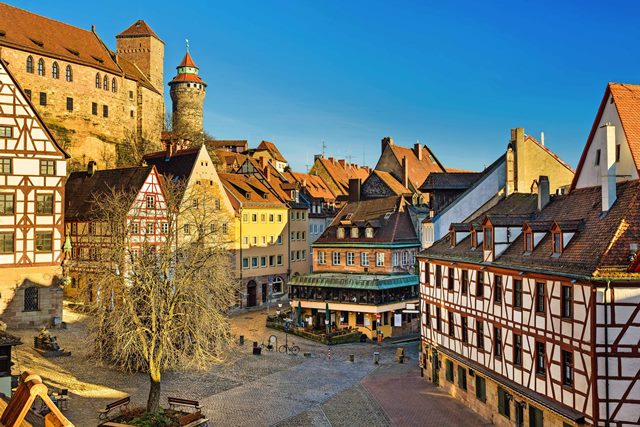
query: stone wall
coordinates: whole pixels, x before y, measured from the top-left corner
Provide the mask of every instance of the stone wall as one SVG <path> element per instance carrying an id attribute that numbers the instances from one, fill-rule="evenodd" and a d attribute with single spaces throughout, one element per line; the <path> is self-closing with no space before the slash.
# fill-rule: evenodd
<path id="1" fill-rule="evenodd" d="M 203 131 L 203 105 L 206 92 L 203 85 L 197 84 L 201 87 L 195 87 L 196 83 L 181 83 L 173 86 L 170 91 L 172 102 L 173 133 L 179 137 L 190 139 L 194 139 L 200 136 Z M 187 84 L 192 87 L 186 87 Z"/>
<path id="2" fill-rule="evenodd" d="M 163 94 L 164 92 L 164 43 L 156 38 L 148 36 L 121 36 L 116 38 L 116 53 L 137 65 L 140 70 L 148 76 L 152 84 Z"/>
<path id="3" fill-rule="evenodd" d="M 31 91 L 31 100 L 58 142 L 72 156 L 71 169 L 77 164 L 83 168 L 89 160 L 95 160 L 100 167 L 111 166 L 108 161 L 115 158 L 115 145 L 120 143 L 128 137 L 139 134 L 137 115 L 144 111 L 141 130 L 145 137 L 159 144 L 164 118 L 164 102 L 162 95 L 141 87 L 142 96 L 138 96 L 138 83 L 119 75 L 96 68 L 63 61 L 8 48 L 3 46 L 0 50 L 0 57 L 9 63 L 9 68 L 23 89 Z M 34 73 L 27 73 L 26 68 L 26 60 L 31 55 L 34 60 Z M 41 57 L 45 62 L 45 76 L 39 76 L 37 63 Z M 73 76 L 71 83 L 65 80 L 66 65 L 71 65 Z M 52 78 L 52 64 L 56 61 L 59 67 L 59 79 Z M 67 98 L 73 98 L 73 111 L 67 111 Z M 108 78 L 108 85 L 106 91 L 101 85 L 105 74 Z M 40 93 L 46 94 L 46 105 L 40 105 Z M 100 74 L 101 88 L 96 88 L 96 74 Z M 112 92 L 111 81 L 116 78 L 116 92 Z"/>

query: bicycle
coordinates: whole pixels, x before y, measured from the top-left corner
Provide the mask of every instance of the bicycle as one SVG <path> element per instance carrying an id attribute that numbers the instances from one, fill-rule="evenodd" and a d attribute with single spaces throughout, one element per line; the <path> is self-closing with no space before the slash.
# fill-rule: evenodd
<path id="1" fill-rule="evenodd" d="M 294 345 L 288 346 L 285 344 L 282 345 L 278 347 L 278 352 L 283 353 L 290 353 L 294 355 L 296 355 L 300 350 L 299 346 Z"/>

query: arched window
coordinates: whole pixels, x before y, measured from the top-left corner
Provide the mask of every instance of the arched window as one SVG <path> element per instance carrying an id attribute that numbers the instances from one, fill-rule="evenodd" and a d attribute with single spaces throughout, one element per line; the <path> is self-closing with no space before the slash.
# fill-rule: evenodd
<path id="1" fill-rule="evenodd" d="M 40 76 L 44 76 L 45 74 L 45 66 L 44 61 L 41 57 L 38 62 L 38 75 Z"/>
<path id="2" fill-rule="evenodd" d="M 116 77 L 112 78 L 111 88 L 112 92 L 117 92 L 117 83 L 115 78 Z"/>
<path id="3" fill-rule="evenodd" d="M 72 82 L 73 80 L 73 74 L 72 69 L 70 65 L 67 65 L 66 67 L 65 78 L 67 82 Z"/>
<path id="4" fill-rule="evenodd" d="M 52 66 L 52 78 L 57 79 L 59 79 L 59 67 L 57 63 L 58 62 L 54 62 Z"/>
<path id="5" fill-rule="evenodd" d="M 26 64 L 26 71 L 29 73 L 33 73 L 34 71 L 33 57 L 31 56 L 30 55 L 27 59 Z"/>
<path id="6" fill-rule="evenodd" d="M 103 90 L 108 90 L 108 78 L 106 74 L 103 79 Z"/>
<path id="7" fill-rule="evenodd" d="M 95 84 L 96 88 L 100 89 L 101 87 L 101 78 L 99 73 L 97 73 L 95 79 Z"/>

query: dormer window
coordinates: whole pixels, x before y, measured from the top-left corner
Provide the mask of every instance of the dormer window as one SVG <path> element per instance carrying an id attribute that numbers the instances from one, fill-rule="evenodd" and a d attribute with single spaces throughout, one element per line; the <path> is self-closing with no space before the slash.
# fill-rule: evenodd
<path id="1" fill-rule="evenodd" d="M 359 236 L 359 231 L 358 227 L 352 227 L 350 231 L 350 237 L 353 238 L 358 238 Z"/>
<path id="2" fill-rule="evenodd" d="M 533 233 L 530 231 L 525 231 L 524 236 L 524 252 L 527 253 L 531 253 L 533 250 Z"/>
<path id="3" fill-rule="evenodd" d="M 554 231 L 553 233 L 552 231 L 552 242 L 553 256 L 559 256 L 562 252 L 563 247 L 562 242 L 562 233 L 558 231 Z"/>
<path id="4" fill-rule="evenodd" d="M 450 242 L 451 247 L 454 247 L 456 244 L 456 234 L 454 230 L 450 230 L 449 234 Z"/>
<path id="5" fill-rule="evenodd" d="M 471 245 L 472 249 L 474 249 L 478 246 L 477 237 L 477 232 L 475 229 L 471 231 Z"/>
<path id="6" fill-rule="evenodd" d="M 344 239 L 345 237 L 345 231 L 344 227 L 338 227 L 337 232 L 337 238 L 340 239 Z"/>
<path id="7" fill-rule="evenodd" d="M 365 237 L 368 238 L 373 238 L 374 232 L 373 227 L 367 227 L 365 230 Z"/>
<path id="8" fill-rule="evenodd" d="M 484 250 L 493 250 L 493 228 L 490 226 L 485 226 L 483 230 L 483 246 Z"/>

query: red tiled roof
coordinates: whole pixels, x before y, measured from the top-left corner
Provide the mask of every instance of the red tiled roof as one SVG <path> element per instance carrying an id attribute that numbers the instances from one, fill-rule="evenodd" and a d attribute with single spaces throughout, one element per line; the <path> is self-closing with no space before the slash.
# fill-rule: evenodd
<path id="1" fill-rule="evenodd" d="M 403 158 L 406 157 L 408 162 L 409 180 L 410 185 L 417 190 L 422 184 L 431 172 L 445 172 L 445 168 L 426 145 L 422 147 L 422 160 L 419 160 L 415 153 L 414 149 L 400 146 L 393 144 L 389 144 L 385 149 L 390 149 L 400 165 L 402 165 Z M 379 169 L 377 164 L 375 169 Z"/>
<path id="2" fill-rule="evenodd" d="M 180 67 L 191 67 L 198 68 L 194 61 L 193 60 L 189 52 L 187 51 L 183 59 L 179 65 L 177 66 Z"/>
<path id="3" fill-rule="evenodd" d="M 619 115 L 620 121 L 632 155 L 636 168 L 640 175 L 640 85 L 613 83 L 609 83 L 604 94 L 586 144 L 578 164 L 577 171 L 571 186 L 572 191 L 575 187 L 588 151 L 600 123 L 607 100 L 611 94 Z"/>
<path id="4" fill-rule="evenodd" d="M 154 86 L 144 73 L 138 68 L 138 66 L 123 57 L 118 55 L 116 58 L 117 63 L 125 73 L 128 78 L 138 81 L 144 87 L 157 93 L 161 93 Z"/>
<path id="5" fill-rule="evenodd" d="M 336 194 L 336 196 L 348 194 L 349 179 L 358 178 L 362 181 L 366 180 L 370 173 L 369 167 L 362 167 L 355 164 L 350 164 L 343 160 L 338 160 L 331 158 L 318 157 L 316 161 L 322 165 L 335 182 L 341 192 L 340 194 Z"/>
<path id="6" fill-rule="evenodd" d="M 276 197 L 274 193 L 261 183 L 255 176 L 247 174 L 236 174 L 222 173 L 218 175 L 227 192 L 231 195 L 230 199 L 232 204 L 236 210 L 243 206 L 249 206 L 254 207 L 280 205 L 284 206 L 280 200 Z"/>
<path id="7" fill-rule="evenodd" d="M 183 73 L 175 76 L 170 83 L 187 82 L 191 82 L 198 83 L 202 84 L 206 86 L 206 84 L 198 75 L 189 73 Z"/>
<path id="8" fill-rule="evenodd" d="M 287 161 L 286 160 L 276 147 L 274 143 L 267 141 L 263 141 L 258 145 L 257 150 L 265 150 L 269 152 L 273 158 L 277 161 L 286 163 Z"/>
<path id="9" fill-rule="evenodd" d="M 160 41 L 162 41 L 158 36 L 148 25 L 144 20 L 138 20 L 128 28 L 117 35 L 116 34 L 116 38 L 141 37 L 153 36 Z"/>
<path id="10" fill-rule="evenodd" d="M 381 181 L 385 183 L 390 190 L 396 195 L 409 195 L 413 193 L 401 183 L 391 174 L 385 171 L 373 170 L 371 174 L 368 179 L 375 174 Z"/>
<path id="11" fill-rule="evenodd" d="M 288 172 L 296 181 L 300 183 L 310 196 L 316 199 L 321 199 L 327 202 L 335 201 L 336 197 L 321 177 L 316 175 L 305 174 L 294 172 Z"/>

